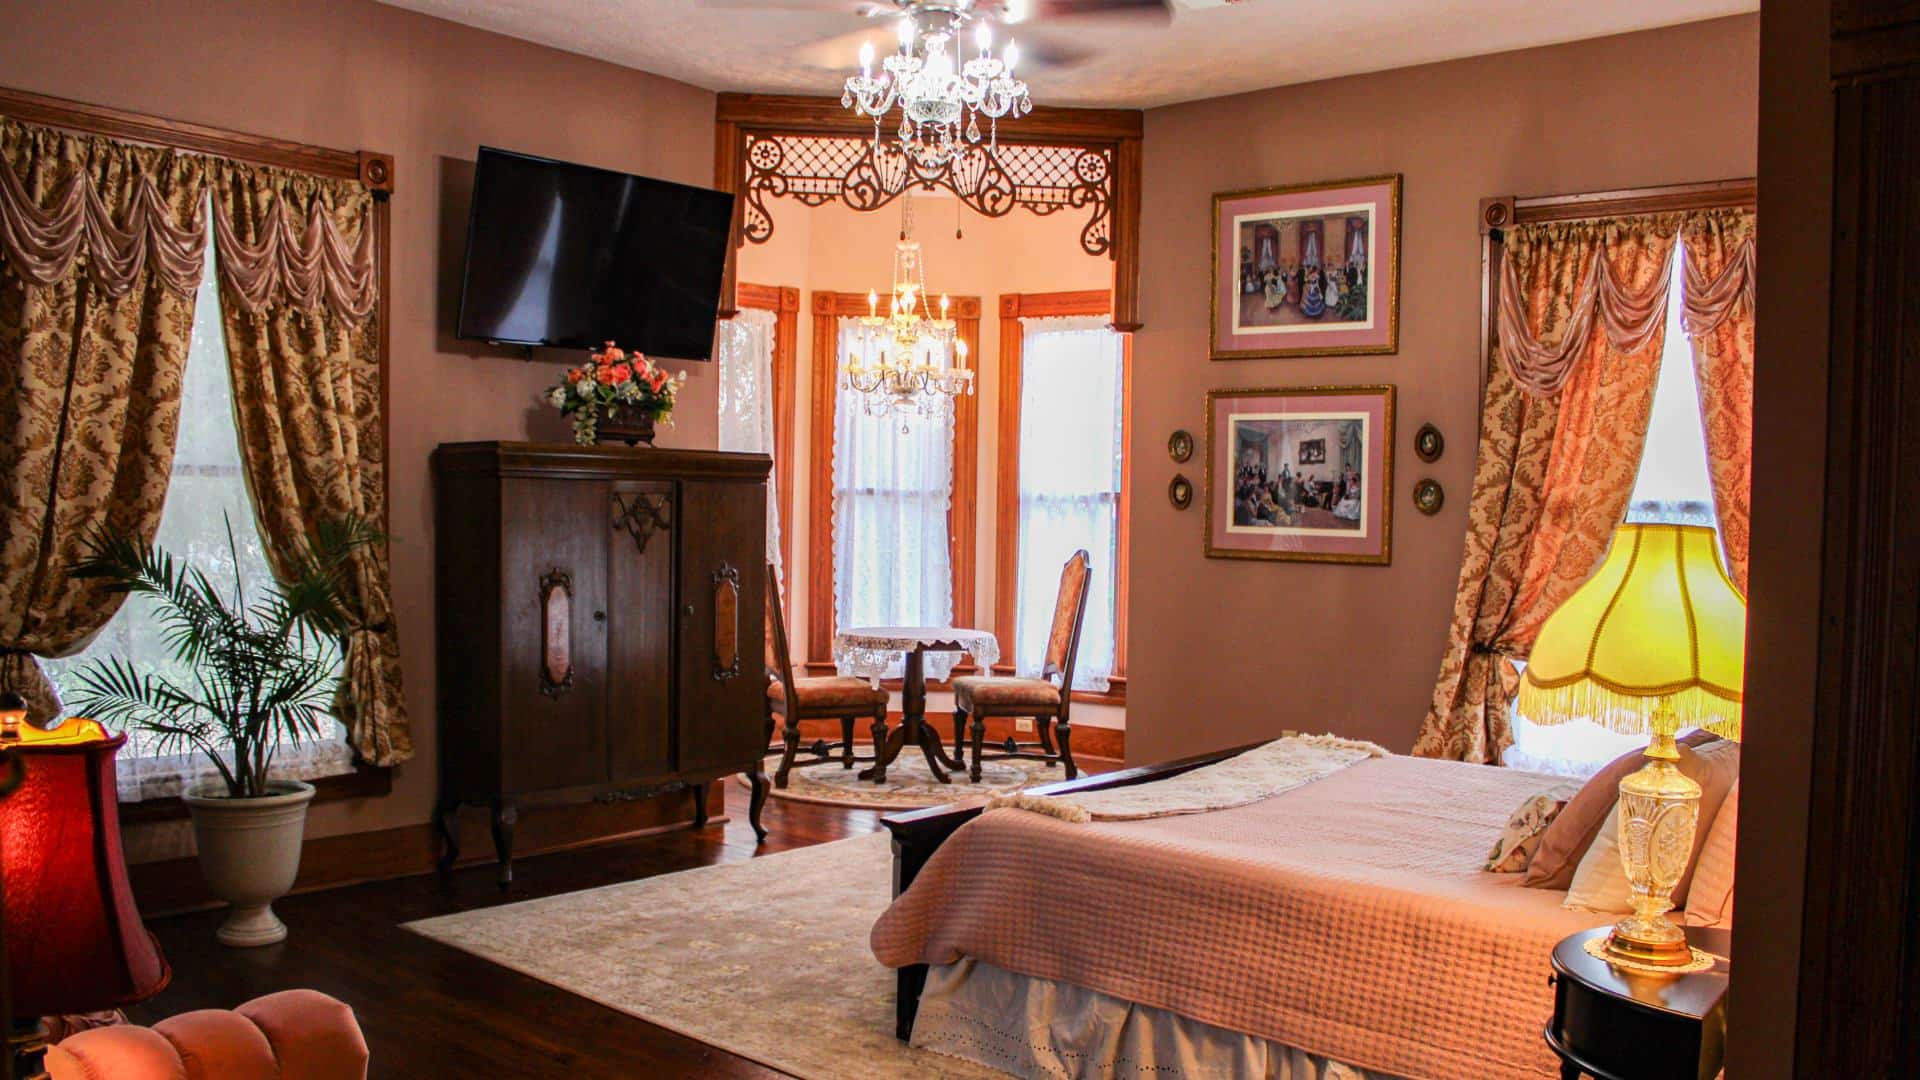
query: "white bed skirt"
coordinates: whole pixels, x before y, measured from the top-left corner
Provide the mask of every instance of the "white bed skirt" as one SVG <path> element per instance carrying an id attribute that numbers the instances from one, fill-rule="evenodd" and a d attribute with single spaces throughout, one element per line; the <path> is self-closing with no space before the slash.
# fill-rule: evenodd
<path id="1" fill-rule="evenodd" d="M 1028 1078 L 1193 1077 L 1264 1078 L 1268 1080 L 1394 1080 L 1386 1074 L 1371 1072 L 1268 1040 L 1196 1021 L 1162 1009 L 1132 1003 L 1072 984 L 1017 974 L 963 957 L 957 964 L 932 966 L 921 997 L 911 1045 Z"/>

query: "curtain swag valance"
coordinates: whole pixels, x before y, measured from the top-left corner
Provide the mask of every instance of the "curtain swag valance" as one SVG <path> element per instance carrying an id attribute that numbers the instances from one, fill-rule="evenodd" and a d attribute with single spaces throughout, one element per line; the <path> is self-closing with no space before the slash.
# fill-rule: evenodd
<path id="1" fill-rule="evenodd" d="M 1606 244 L 1597 245 L 1575 297 L 1560 339 L 1548 344 L 1533 331 L 1524 306 L 1526 295 L 1511 259 L 1503 260 L 1498 320 L 1499 354 L 1518 385 L 1538 396 L 1557 395 L 1566 384 L 1578 358 L 1584 353 L 1597 317 L 1612 348 L 1631 355 L 1645 348 L 1665 322 L 1671 269 L 1664 269 L 1637 293 L 1615 277 Z M 1683 250 L 1679 261 L 1685 272 L 1682 324 L 1688 336 L 1699 337 L 1712 332 L 1741 307 L 1753 310 L 1756 266 L 1754 242 L 1749 233 L 1720 272 L 1709 280 Z M 1673 220 L 1676 234 L 1694 223 L 1681 218 Z M 1551 228 L 1522 225 L 1515 230 Z"/>
<path id="2" fill-rule="evenodd" d="M 255 316 L 278 304 L 311 312 L 324 305 L 339 316 L 364 321 L 377 305 L 377 278 L 370 199 L 337 193 L 331 201 L 321 195 L 322 183 L 344 190 L 358 185 L 295 176 L 262 166 L 173 154 L 170 181 L 190 185 L 190 213 L 179 221 L 169 209 L 170 201 L 148 174 L 134 180 L 120 225 L 94 178 L 83 165 L 57 187 L 48 207 L 39 206 L 13 168 L 0 169 L 0 255 L 29 284 L 45 288 L 74 275 L 84 253 L 88 273 L 113 299 L 125 296 L 150 264 L 160 286 L 178 296 L 191 296 L 198 287 L 208 235 L 204 193 L 211 164 L 216 195 L 212 230 L 221 282 L 242 309 Z M 229 193 L 256 203 L 249 212 L 237 212 Z M 236 218 L 259 220 L 257 235 L 236 227 Z M 8 134 L 36 132 L 30 125 L 7 124 Z"/>
<path id="3" fill-rule="evenodd" d="M 336 313 L 354 320 L 365 319 L 374 309 L 377 299 L 373 238 L 375 233 L 363 215 L 357 244 L 349 246 L 317 198 L 308 211 L 305 230 L 295 229 L 284 195 L 275 198 L 262 223 L 263 235 L 253 244 L 239 238 L 231 214 L 215 212 L 214 229 L 220 276 L 233 297 L 249 314 L 261 314 L 278 299 L 302 310 L 316 310 L 323 302 Z"/>
<path id="4" fill-rule="evenodd" d="M 175 223 L 152 177 L 141 177 L 135 185 L 124 228 L 118 227 L 90 175 L 76 172 L 61 188 L 50 209 L 37 206 L 12 168 L 0 169 L 0 252 L 25 282 L 45 288 L 72 275 L 84 244 L 92 277 L 108 295 L 117 299 L 130 292 L 150 258 L 161 285 L 179 296 L 191 295 L 199 286 L 207 236 L 204 202 L 196 194 L 192 216 L 184 223 Z"/>

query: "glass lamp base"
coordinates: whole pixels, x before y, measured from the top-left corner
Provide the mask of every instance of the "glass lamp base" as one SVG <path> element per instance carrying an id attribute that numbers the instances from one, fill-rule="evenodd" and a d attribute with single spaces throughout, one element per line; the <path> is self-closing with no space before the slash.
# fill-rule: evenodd
<path id="1" fill-rule="evenodd" d="M 1692 959 L 1683 931 L 1666 916 L 1672 906 L 1671 895 L 1691 859 L 1701 787 L 1673 765 L 1679 756 L 1669 726 L 1662 725 L 1663 733 L 1656 734 L 1645 753 L 1649 763 L 1620 782 L 1617 812 L 1618 842 L 1623 865 L 1632 889 L 1633 913 L 1616 924 L 1606 943 L 1609 953 L 1644 965 L 1682 967 Z"/>

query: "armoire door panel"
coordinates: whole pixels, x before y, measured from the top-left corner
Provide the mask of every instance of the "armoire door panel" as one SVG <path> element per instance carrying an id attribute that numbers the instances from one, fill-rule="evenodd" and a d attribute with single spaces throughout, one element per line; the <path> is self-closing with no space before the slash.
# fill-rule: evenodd
<path id="1" fill-rule="evenodd" d="M 607 710 L 608 782 L 650 780 L 671 771 L 673 589 L 676 518 L 675 485 L 672 481 L 615 481 L 602 517 L 610 523 L 608 574 L 609 617 Z"/>
<path id="2" fill-rule="evenodd" d="M 503 787 L 510 794 L 604 782 L 607 751 L 605 728 L 609 531 L 603 528 L 579 528 L 581 522 L 604 522 L 608 485 L 598 481 L 509 479 L 503 481 L 502 608 L 502 707 L 509 720 L 501 727 Z M 460 737 L 449 729 L 443 737 Z"/>
<path id="3" fill-rule="evenodd" d="M 687 481 L 681 487 L 681 520 L 679 700 L 676 763 L 682 771 L 753 760 L 761 748 L 762 730 L 739 719 L 761 709 L 766 687 L 762 642 L 765 600 L 765 561 L 765 490 L 761 485 L 712 481 Z"/>

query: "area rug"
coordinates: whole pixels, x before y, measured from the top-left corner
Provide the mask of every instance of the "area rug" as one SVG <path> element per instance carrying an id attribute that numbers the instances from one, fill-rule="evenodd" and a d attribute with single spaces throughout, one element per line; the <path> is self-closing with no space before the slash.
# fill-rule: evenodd
<path id="1" fill-rule="evenodd" d="M 982 762 L 982 780 L 972 783 L 964 770 L 952 775 L 952 783 L 941 784 L 933 778 L 919 749 L 909 747 L 889 766 L 887 780 L 882 786 L 858 779 L 857 773 L 871 763 L 861 763 L 851 770 L 834 761 L 805 764 L 807 757 L 797 758 L 786 788 L 772 788 L 773 797 L 803 802 L 839 805 L 878 810 L 906 810 L 947 804 L 969 798 L 1011 794 L 1026 788 L 1065 780 L 1064 767 L 1035 760 L 1016 759 Z M 778 767 L 779 755 L 770 755 L 765 764 L 770 777 Z M 745 776 L 737 776 L 737 783 L 746 784 Z"/>
<path id="2" fill-rule="evenodd" d="M 601 1004 L 798 1077 L 825 1080 L 876 1080 L 906 1076 L 956 1080 L 1003 1076 L 977 1065 L 908 1047 L 894 1038 L 894 972 L 878 964 L 867 947 L 870 928 L 889 901 L 890 855 L 887 834 L 877 834 L 617 885 L 408 923 L 406 928 Z"/>

